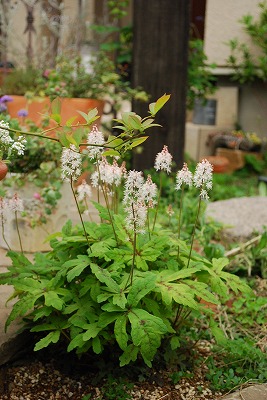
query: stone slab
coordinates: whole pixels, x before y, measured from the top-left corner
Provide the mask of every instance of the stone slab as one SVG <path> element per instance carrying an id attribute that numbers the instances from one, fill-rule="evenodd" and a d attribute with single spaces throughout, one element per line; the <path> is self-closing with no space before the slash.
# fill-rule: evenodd
<path id="1" fill-rule="evenodd" d="M 211 218 L 225 225 L 224 231 L 235 240 L 248 240 L 253 234 L 257 232 L 261 233 L 267 225 L 267 197 L 244 197 L 242 198 L 235 198 L 209 203 L 206 210 L 206 216 L 207 220 Z"/>
<path id="2" fill-rule="evenodd" d="M 240 390 L 224 396 L 219 399 L 226 400 L 267 400 L 267 384 L 256 384 L 248 387 L 244 389 L 240 389 Z"/>

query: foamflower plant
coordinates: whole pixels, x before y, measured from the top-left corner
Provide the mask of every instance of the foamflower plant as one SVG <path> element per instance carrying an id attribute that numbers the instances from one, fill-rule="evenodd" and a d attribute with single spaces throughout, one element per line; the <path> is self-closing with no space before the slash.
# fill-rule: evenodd
<path id="1" fill-rule="evenodd" d="M 69 124 L 61 128 L 59 113 L 51 115 L 58 124 L 53 136 L 47 139 L 62 143 L 62 176 L 71 185 L 81 223 L 73 226 L 69 220 L 61 231 L 49 236 L 51 251 L 45 254 L 36 254 L 32 262 L 23 253 L 7 252 L 12 261 L 9 271 L 0 275 L 0 283 L 13 285 L 15 302 L 6 323 L 6 329 L 13 320 L 20 318 L 23 327 L 36 334 L 35 347 L 36 351 L 61 341 L 68 352 L 75 352 L 80 355 L 89 351 L 99 354 L 107 348 L 117 355 L 121 366 L 137 361 L 141 358 L 150 368 L 156 355 L 174 352 L 180 347 L 180 328 L 191 312 L 197 317 L 206 314 L 208 323 L 217 340 L 223 340 L 223 335 L 215 321 L 213 312 L 205 306 L 205 302 L 215 305 L 228 298 L 229 291 L 246 292 L 251 291 L 239 278 L 223 270 L 228 263 L 228 258 L 215 258 L 211 261 L 193 250 L 194 226 L 190 242 L 182 240 L 179 232 L 181 228 L 179 208 L 183 209 L 183 204 L 173 205 L 172 214 L 176 212 L 177 223 L 175 229 L 161 225 L 160 210 L 156 205 L 160 201 L 159 192 L 150 175 L 145 177 L 142 171 L 128 170 L 120 159 L 121 154 L 136 147 L 148 138 L 147 131 L 151 126 L 155 126 L 154 117 L 170 97 L 166 94 L 150 105 L 148 117 L 143 118 L 132 112 L 123 114 L 121 119 L 115 120 L 122 133 L 104 139 L 97 127 L 88 128 L 96 120 L 96 113 L 93 109 L 85 117 L 84 127 Z M 199 203 L 206 201 L 212 186 L 212 167 L 207 160 L 202 160 L 191 175 L 186 165 L 178 172 L 176 189 L 182 192 L 183 185 L 194 186 L 199 190 Z M 156 156 L 155 167 L 159 172 L 162 168 L 170 173 L 172 157 L 166 147 Z M 77 180 L 83 169 L 83 160 L 95 167 L 90 178 Z M 98 190 L 105 203 L 93 202 L 90 197 L 93 190 Z M 99 211 L 100 222 L 90 220 L 92 205 Z M 86 137 L 82 135 L 81 127 L 86 129 Z M 196 224 L 198 219 L 198 210 L 196 210 Z"/>

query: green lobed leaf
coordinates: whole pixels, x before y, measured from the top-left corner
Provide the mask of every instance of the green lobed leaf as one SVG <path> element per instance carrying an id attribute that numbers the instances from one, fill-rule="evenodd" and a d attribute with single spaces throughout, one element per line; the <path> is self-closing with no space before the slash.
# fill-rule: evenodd
<path id="1" fill-rule="evenodd" d="M 98 336 L 94 338 L 93 338 L 92 342 L 92 346 L 94 353 L 99 354 L 102 352 L 103 348 L 101 344 L 100 338 Z"/>
<path id="2" fill-rule="evenodd" d="M 140 300 L 153 290 L 155 288 L 156 276 L 157 275 L 152 274 L 148 274 L 146 277 L 142 278 L 138 278 L 134 279 L 133 283 L 128 294 L 127 299 L 128 305 L 132 307 L 136 307 Z"/>
<path id="3" fill-rule="evenodd" d="M 91 201 L 91 202 L 94 206 L 99 212 L 99 216 L 103 219 L 108 221 L 110 220 L 110 216 L 108 211 L 107 208 L 98 203 L 94 201 Z"/>
<path id="4" fill-rule="evenodd" d="M 199 309 L 198 303 L 194 300 L 195 294 L 189 286 L 185 284 L 179 283 L 173 283 L 166 281 L 162 280 L 156 284 L 160 292 L 162 297 L 162 301 L 167 305 L 171 305 L 172 301 L 194 309 Z"/>
<path id="5" fill-rule="evenodd" d="M 70 352 L 76 348 L 82 348 L 84 345 L 83 334 L 78 334 L 72 339 L 67 348 L 67 351 Z"/>
<path id="6" fill-rule="evenodd" d="M 111 276 L 111 275 L 107 270 L 100 267 L 96 264 L 92 263 L 90 265 L 92 271 L 97 278 L 100 282 L 105 283 L 109 290 L 114 293 L 120 293 L 120 287 L 114 280 Z"/>
<path id="7" fill-rule="evenodd" d="M 45 305 L 49 307 L 51 306 L 52 307 L 58 310 L 62 310 L 64 303 L 64 302 L 58 295 L 55 291 L 49 291 L 44 293 L 45 301 Z"/>
<path id="8" fill-rule="evenodd" d="M 132 360 L 134 362 L 136 361 L 139 350 L 139 348 L 133 344 L 130 344 L 124 351 L 122 355 L 121 355 L 119 359 L 120 361 L 120 366 L 122 367 L 129 364 Z"/>
<path id="9" fill-rule="evenodd" d="M 161 343 L 161 337 L 167 332 L 167 328 L 162 319 L 151 314 L 144 310 L 135 308 L 131 310 L 128 314 L 129 319 L 131 324 L 131 337 L 134 345 L 139 347 L 143 358 L 146 364 L 151 367 L 151 363 Z"/>
<path id="10" fill-rule="evenodd" d="M 61 332 L 58 330 L 56 331 L 50 332 L 47 336 L 42 339 L 35 344 L 34 351 L 37 351 L 42 349 L 48 346 L 52 343 L 56 343 L 59 341 Z"/>
<path id="11" fill-rule="evenodd" d="M 97 323 L 92 323 L 83 334 L 83 341 L 87 341 L 91 339 L 92 338 L 96 337 L 101 330 L 103 329 L 97 325 L 99 324 L 96 322 Z"/>
<path id="12" fill-rule="evenodd" d="M 42 296 L 42 292 L 37 296 L 33 296 L 30 294 L 24 296 L 18 301 L 13 305 L 11 312 L 8 317 L 5 324 L 5 331 L 6 331 L 11 322 L 15 320 L 19 317 L 20 317 L 24 316 L 27 312 L 32 310 L 37 299 Z"/>
<path id="13" fill-rule="evenodd" d="M 87 268 L 90 263 L 90 258 L 87 256 L 83 255 L 79 255 L 78 254 L 77 259 L 68 261 L 62 265 L 64 266 L 62 267 L 69 267 L 73 266 L 73 267 L 67 274 L 67 278 L 68 282 L 70 282 L 77 277 Z"/>
<path id="14" fill-rule="evenodd" d="M 124 315 L 120 315 L 116 320 L 114 326 L 114 331 L 115 337 L 119 346 L 122 350 L 127 350 L 128 336 L 126 329 L 127 321 L 127 315 L 123 314 Z"/>

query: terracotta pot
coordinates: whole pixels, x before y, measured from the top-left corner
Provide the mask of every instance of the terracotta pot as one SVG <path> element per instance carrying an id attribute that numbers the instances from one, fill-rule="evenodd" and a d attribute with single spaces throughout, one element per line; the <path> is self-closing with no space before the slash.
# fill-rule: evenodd
<path id="1" fill-rule="evenodd" d="M 37 124 L 37 125 L 41 125 L 42 119 L 43 119 L 42 114 L 49 113 L 50 109 L 51 103 L 48 97 L 43 98 L 43 97 L 36 98 L 32 101 L 28 101 L 24 96 L 9 95 L 13 98 L 13 101 L 7 104 L 9 114 L 13 118 L 18 118 L 18 111 L 25 108 L 28 112 L 28 118 Z M 84 123 L 84 118 L 77 112 L 80 111 L 87 113 L 92 109 L 97 108 L 100 116 L 100 118 L 103 113 L 104 101 L 92 99 L 82 98 L 61 98 L 62 106 L 61 110 L 62 120 L 62 124 L 65 124 L 67 120 L 74 116 L 77 117 L 74 123 L 81 122 L 79 123 Z M 100 120 L 99 118 L 96 122 L 96 124 L 99 124 Z"/>
<path id="2" fill-rule="evenodd" d="M 224 173 L 228 171 L 229 164 L 229 160 L 225 157 L 219 156 L 209 156 L 205 158 L 212 164 L 214 173 Z"/>

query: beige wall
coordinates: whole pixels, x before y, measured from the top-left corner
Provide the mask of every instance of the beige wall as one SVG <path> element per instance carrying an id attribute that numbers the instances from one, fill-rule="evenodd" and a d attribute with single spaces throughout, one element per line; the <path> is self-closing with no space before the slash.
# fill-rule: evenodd
<path id="1" fill-rule="evenodd" d="M 229 47 L 225 44 L 235 37 L 244 40 L 248 44 L 252 43 L 249 40 L 247 35 L 242 31 L 242 25 L 238 22 L 244 15 L 249 14 L 256 16 L 259 14 L 259 10 L 258 6 L 259 0 L 207 0 L 206 7 L 204 48 L 210 62 L 215 62 L 218 67 L 226 66 L 226 60 L 229 55 Z"/>
<path id="2" fill-rule="evenodd" d="M 90 40 L 90 38 L 80 26 L 84 24 L 88 26 L 92 23 L 94 16 L 94 0 L 86 0 L 84 3 L 83 18 L 79 22 L 78 15 L 78 10 L 77 6 L 78 2 L 73 0 L 64 0 L 64 6 L 62 12 L 61 37 L 59 47 L 60 51 L 73 48 L 76 40 Z M 25 5 L 18 0 L 16 7 L 10 11 L 8 34 L 8 50 L 7 59 L 15 63 L 17 67 L 22 66 L 26 63 L 26 50 L 28 42 L 28 33 L 24 33 L 26 26 L 26 18 L 27 14 Z M 34 25 L 35 31 L 32 35 L 33 59 L 34 62 L 37 66 L 44 65 L 49 49 L 48 43 L 43 35 L 42 37 L 41 22 L 41 9 L 38 3 L 34 8 Z"/>

